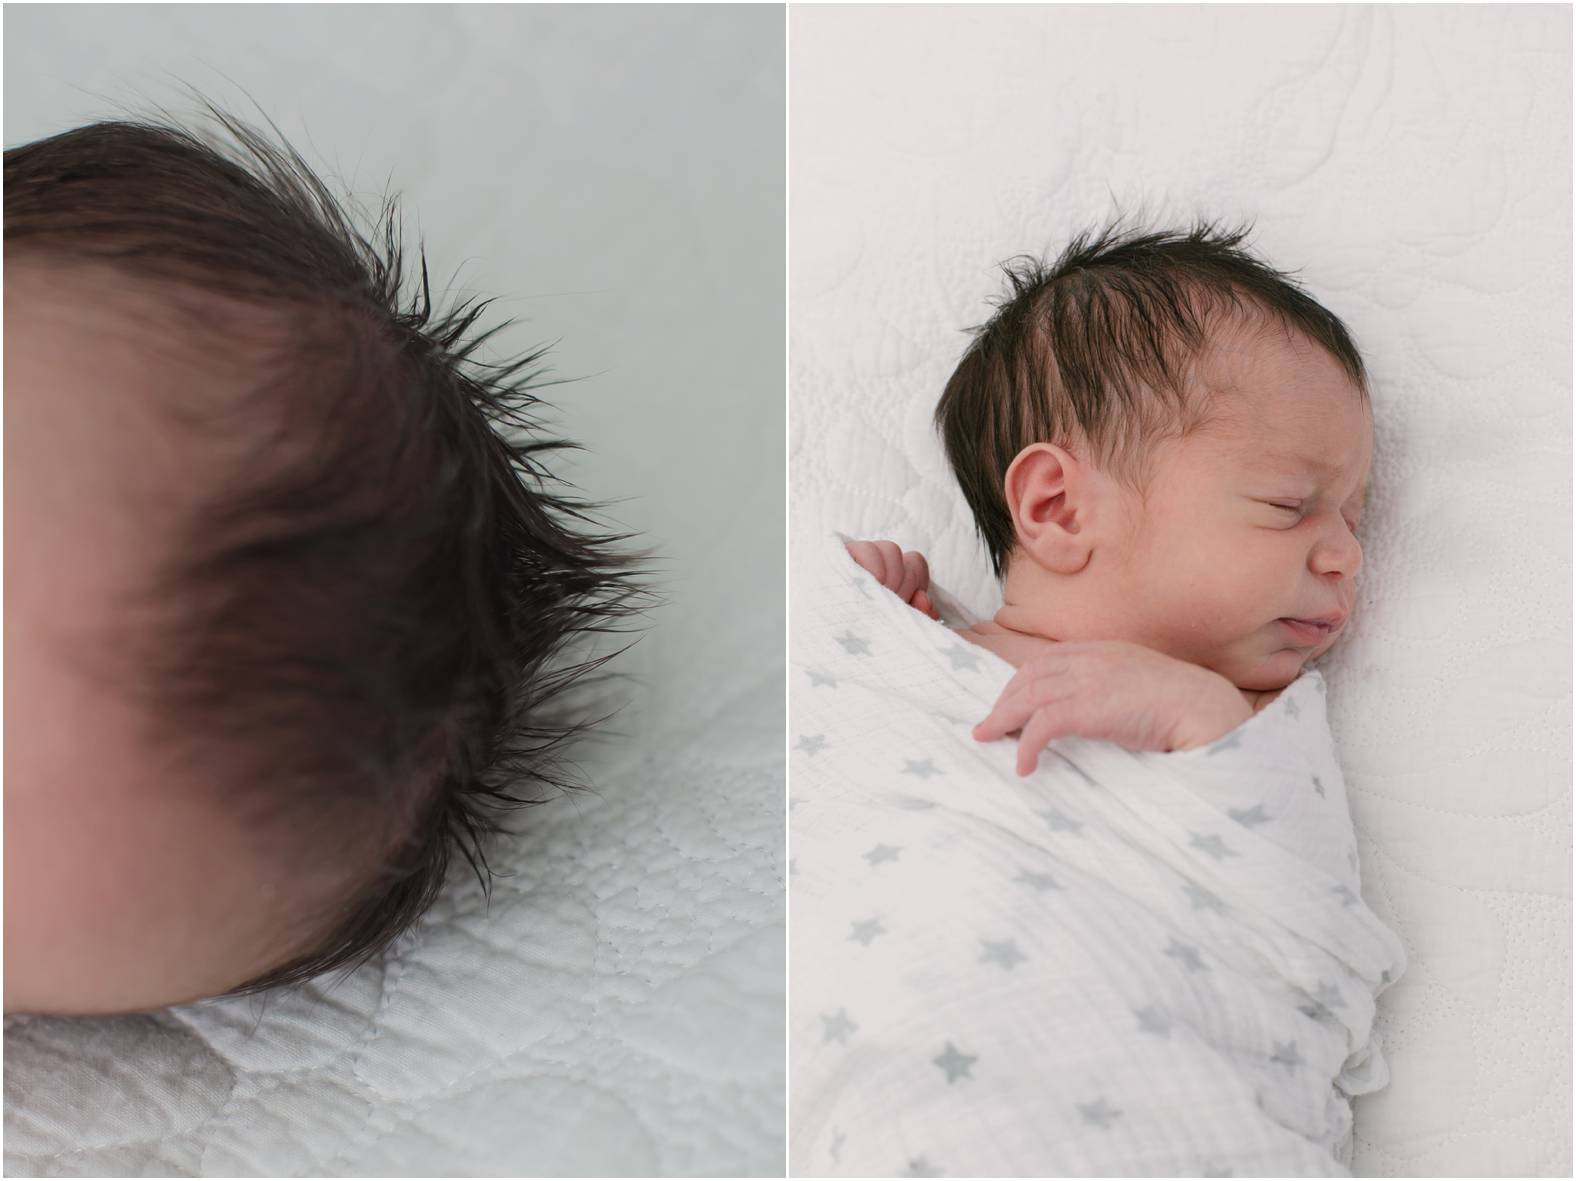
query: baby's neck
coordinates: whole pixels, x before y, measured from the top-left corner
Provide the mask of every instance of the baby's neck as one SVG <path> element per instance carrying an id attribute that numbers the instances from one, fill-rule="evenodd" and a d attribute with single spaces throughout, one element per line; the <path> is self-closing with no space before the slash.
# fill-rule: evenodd
<path id="1" fill-rule="evenodd" d="M 987 649 L 1014 667 L 1019 667 L 1054 647 L 1060 641 L 1050 638 L 1005 627 L 992 619 L 985 619 L 956 632 L 961 638 Z"/>

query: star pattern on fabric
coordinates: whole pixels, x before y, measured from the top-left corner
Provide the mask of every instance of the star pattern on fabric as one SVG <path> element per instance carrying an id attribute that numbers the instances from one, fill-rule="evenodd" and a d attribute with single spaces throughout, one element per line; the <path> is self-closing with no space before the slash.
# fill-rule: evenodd
<path id="1" fill-rule="evenodd" d="M 1275 1041 L 1275 1051 L 1271 1056 L 1270 1061 L 1287 1067 L 1288 1073 L 1295 1074 L 1297 1069 L 1303 1062 L 1295 1042 L 1283 1044 Z"/>
<path id="2" fill-rule="evenodd" d="M 822 1015 L 823 1029 L 823 1044 L 835 1041 L 841 1044 L 846 1044 L 849 1036 L 856 1032 L 858 1026 L 849 1017 L 845 1007 L 830 1015 Z"/>
<path id="3" fill-rule="evenodd" d="M 1161 1037 L 1168 1038 L 1173 1022 L 1158 1006 L 1151 1005 L 1141 1009 L 1133 1009 L 1132 1011 L 1139 1021 L 1139 1028 L 1143 1032 Z"/>
<path id="4" fill-rule="evenodd" d="M 902 774 L 911 774 L 923 779 L 942 773 L 932 759 L 927 757 L 921 760 L 914 760 L 906 759 Z"/>
<path id="5" fill-rule="evenodd" d="M 907 811 L 927 811 L 938 807 L 935 801 L 913 796 L 901 795 L 894 799 L 894 803 L 897 807 Z"/>
<path id="6" fill-rule="evenodd" d="M 1320 980 L 1313 995 L 1313 999 L 1318 1003 L 1329 1008 L 1346 1008 L 1346 1003 L 1338 987 Z"/>
<path id="7" fill-rule="evenodd" d="M 862 576 L 857 576 L 850 579 L 850 583 L 858 590 L 864 598 L 868 600 L 870 596 L 867 586 L 866 579 Z"/>
<path id="8" fill-rule="evenodd" d="M 1312 776 L 1312 782 L 1316 793 L 1322 798 L 1326 798 L 1326 790 L 1324 786 L 1321 782 L 1318 776 Z"/>
<path id="9" fill-rule="evenodd" d="M 1093 1102 L 1078 1104 L 1078 1109 L 1085 1123 L 1107 1129 L 1121 1116 L 1122 1112 L 1110 1106 L 1102 1095 Z"/>
<path id="10" fill-rule="evenodd" d="M 878 844 L 862 856 L 873 868 L 887 861 L 896 861 L 903 848 L 884 844 Z"/>
<path id="11" fill-rule="evenodd" d="M 1192 972 L 1208 970 L 1196 948 L 1180 942 L 1172 936 L 1164 954 L 1177 960 L 1185 966 L 1188 971 Z"/>
<path id="12" fill-rule="evenodd" d="M 794 749 L 803 751 L 809 756 L 813 756 L 826 747 L 825 734 L 815 734 L 813 735 L 801 735 L 799 740 Z"/>
<path id="13" fill-rule="evenodd" d="M 979 655 L 958 644 L 954 644 L 950 648 L 942 650 L 942 654 L 947 656 L 954 671 L 960 670 L 978 671 L 979 663 Z"/>
<path id="14" fill-rule="evenodd" d="M 970 1072 L 973 1064 L 978 1061 L 978 1056 L 964 1054 L 949 1041 L 945 1045 L 944 1052 L 931 1061 L 946 1073 L 946 1080 L 950 1085 L 960 1078 L 972 1079 Z"/>
<path id="15" fill-rule="evenodd" d="M 980 958 L 980 963 L 999 963 L 1005 970 L 1010 971 L 1019 963 L 1026 962 L 1027 958 L 1017 946 L 1014 939 L 1009 938 L 1001 941 L 981 940 L 983 952 Z"/>
<path id="16" fill-rule="evenodd" d="M 1240 728 L 1232 731 L 1208 747 L 1205 755 L 1213 755 L 1234 747 L 1240 747 Z"/>
<path id="17" fill-rule="evenodd" d="M 1044 818 L 1052 831 L 1063 831 L 1079 835 L 1084 824 L 1067 816 L 1059 810 L 1054 808 L 1038 811 L 1039 815 Z"/>
<path id="18" fill-rule="evenodd" d="M 878 917 L 873 919 L 851 922 L 852 929 L 848 938 L 868 947 L 874 939 L 888 932 Z"/>
<path id="19" fill-rule="evenodd" d="M 1037 892 L 1044 892 L 1050 890 L 1060 890 L 1065 889 L 1052 875 L 1024 870 L 1020 870 L 1014 881 L 1021 882 L 1031 887 Z"/>
<path id="20" fill-rule="evenodd" d="M 1335 1023 L 1337 1019 L 1332 1011 L 1325 1005 L 1313 999 L 1309 999 L 1297 1004 L 1298 1011 L 1313 1020 L 1328 1023 Z"/>
<path id="21" fill-rule="evenodd" d="M 1286 707 L 1285 712 L 1288 717 L 1295 718 L 1299 717 L 1300 711 L 1293 697 L 1287 696 L 1285 699 Z"/>
<path id="22" fill-rule="evenodd" d="M 1237 823 L 1245 827 L 1252 827 L 1259 824 L 1267 823 L 1271 818 L 1264 810 L 1262 804 L 1256 804 L 1250 809 L 1228 809 L 1228 816 Z"/>
<path id="23" fill-rule="evenodd" d="M 929 1163 L 926 1156 L 922 1155 L 910 1160 L 901 1175 L 909 1177 L 938 1177 L 944 1175 L 940 1169 Z"/>
<path id="24" fill-rule="evenodd" d="M 1190 830 L 1190 846 L 1198 849 L 1217 861 L 1222 861 L 1229 856 L 1237 856 L 1234 850 L 1227 846 L 1220 834 L 1212 834 L 1204 835 Z"/>
<path id="25" fill-rule="evenodd" d="M 1198 883 L 1191 881 L 1186 881 L 1183 886 L 1184 892 L 1189 896 L 1193 910 L 1208 909 L 1224 915 L 1226 908 L 1224 902 L 1215 894 Z"/>
<path id="26" fill-rule="evenodd" d="M 1343 907 L 1349 907 L 1355 905 L 1359 900 L 1359 896 L 1343 883 L 1332 888 L 1331 892 L 1340 898 Z"/>
<path id="27" fill-rule="evenodd" d="M 852 632 L 848 632 L 842 635 L 835 637 L 837 641 L 849 655 L 870 655 L 870 648 L 868 640 Z"/>
<path id="28" fill-rule="evenodd" d="M 838 684 L 837 680 L 831 675 L 816 669 L 807 669 L 807 673 L 810 679 L 811 687 L 825 686 L 836 688 Z"/>

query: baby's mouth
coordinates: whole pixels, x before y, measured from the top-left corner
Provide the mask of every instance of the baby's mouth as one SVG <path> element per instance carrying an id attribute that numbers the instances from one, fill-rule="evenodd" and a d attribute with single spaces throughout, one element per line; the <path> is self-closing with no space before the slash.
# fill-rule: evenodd
<path id="1" fill-rule="evenodd" d="M 1294 636 L 1311 644 L 1321 643 L 1335 631 L 1335 626 L 1282 617 L 1276 621 Z"/>

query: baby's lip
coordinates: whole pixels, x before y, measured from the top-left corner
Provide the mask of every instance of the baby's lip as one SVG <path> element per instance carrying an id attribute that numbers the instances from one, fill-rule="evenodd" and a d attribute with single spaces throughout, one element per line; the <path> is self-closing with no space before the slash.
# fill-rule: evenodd
<path id="1" fill-rule="evenodd" d="M 1293 621 L 1321 627 L 1333 631 L 1338 629 L 1343 625 L 1347 618 L 1345 613 L 1338 611 L 1311 617 L 1285 617 Z"/>

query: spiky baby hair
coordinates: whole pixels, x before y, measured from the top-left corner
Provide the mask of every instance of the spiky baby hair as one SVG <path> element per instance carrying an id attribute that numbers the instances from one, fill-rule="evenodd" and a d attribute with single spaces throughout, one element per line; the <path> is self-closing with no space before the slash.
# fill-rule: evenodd
<path id="1" fill-rule="evenodd" d="M 476 349 L 509 322 L 476 335 L 472 328 L 490 301 L 434 312 L 422 247 L 420 288 L 406 300 L 398 198 L 387 198 L 370 241 L 301 157 L 201 99 L 244 152 L 155 117 L 99 122 L 5 151 L 5 241 L 8 255 L 104 263 L 189 308 L 192 332 L 201 334 L 207 308 L 246 306 L 274 328 L 236 346 L 242 356 L 267 335 L 273 360 L 238 406 L 174 408 L 187 425 L 250 441 L 236 476 L 202 497 L 141 600 L 151 624 L 134 636 L 142 697 L 162 739 L 262 822 L 299 836 L 301 859 L 331 857 L 358 842 L 384 850 L 373 873 L 317 917 L 311 935 L 289 959 L 233 991 L 251 992 L 356 966 L 382 949 L 427 911 L 457 853 L 489 887 L 486 848 L 511 812 L 580 786 L 566 743 L 603 719 L 565 706 L 607 675 L 585 641 L 597 633 L 625 633 L 654 601 L 629 533 L 605 531 L 597 505 L 575 497 L 543 464 L 568 442 L 550 436 L 542 422 L 543 349 L 498 366 L 474 360 Z M 209 316 L 204 344 L 223 350 L 223 316 Z"/>
<path id="2" fill-rule="evenodd" d="M 1009 285 L 990 320 L 979 328 L 936 405 L 935 423 L 998 577 L 1004 575 L 1017 538 L 1003 483 L 1016 454 L 1038 441 L 1063 444 L 1141 498 L 1148 491 L 1157 446 L 1165 439 L 1186 437 L 1213 421 L 1215 391 L 1198 389 L 1192 371 L 1227 312 L 1301 335 L 1330 352 L 1368 402 L 1364 363 L 1344 324 L 1292 280 L 1243 248 L 1252 224 L 1232 229 L 1199 219 L 1190 230 L 1152 231 L 1123 227 L 1120 216 L 1101 230 L 1084 230 L 1050 263 L 1023 255 L 1002 265 Z"/>

